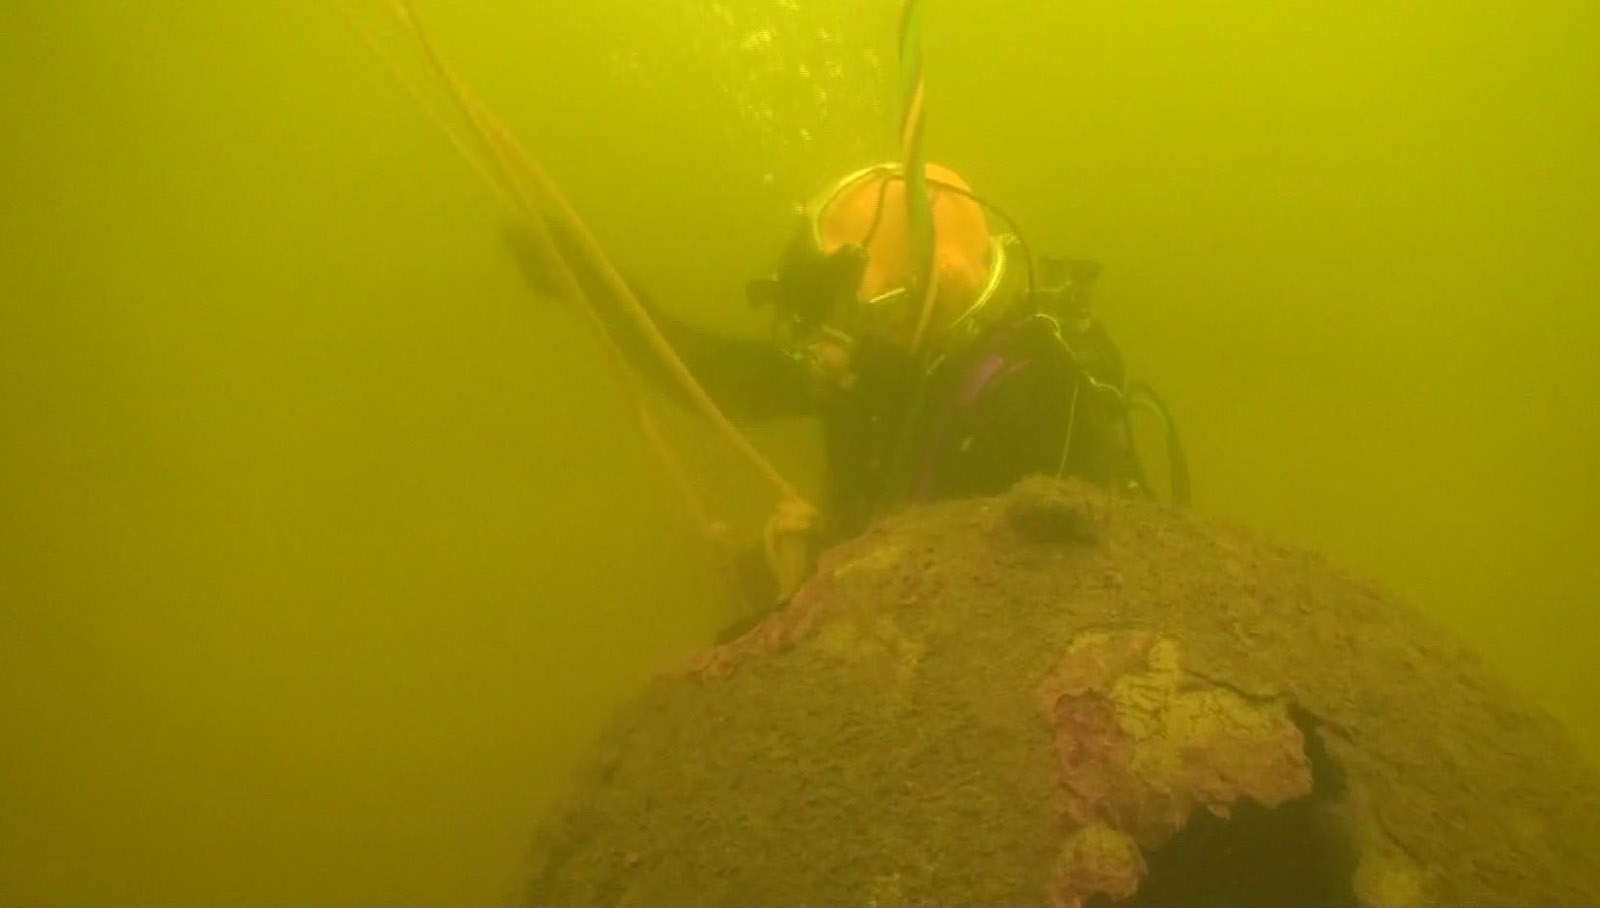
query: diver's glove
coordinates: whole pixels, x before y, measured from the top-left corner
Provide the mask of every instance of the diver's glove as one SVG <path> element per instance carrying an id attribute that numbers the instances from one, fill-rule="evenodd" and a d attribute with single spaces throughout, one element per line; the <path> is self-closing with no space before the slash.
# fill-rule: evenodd
<path id="1" fill-rule="evenodd" d="M 710 527 L 710 540 L 724 554 L 731 576 L 738 614 L 732 629 L 747 629 L 787 603 L 815 570 L 818 547 L 815 512 L 803 502 L 794 500 L 782 502 L 765 523 L 761 539 L 740 544 L 726 525 L 717 523 Z"/>
<path id="2" fill-rule="evenodd" d="M 732 569 L 738 610 L 732 621 L 718 632 L 715 639 L 718 644 L 726 643 L 747 633 L 776 611 L 786 606 L 796 591 L 813 572 L 816 559 L 817 538 L 808 508 L 785 508 L 781 506 L 767 522 L 762 540 L 755 544 L 734 547 L 729 536 L 720 536 L 726 541 Z"/>
<path id="3" fill-rule="evenodd" d="M 809 504 L 797 499 L 786 499 L 780 503 L 765 525 L 763 538 L 767 561 L 777 585 L 777 601 L 786 602 L 814 570 L 816 543 L 816 512 Z"/>

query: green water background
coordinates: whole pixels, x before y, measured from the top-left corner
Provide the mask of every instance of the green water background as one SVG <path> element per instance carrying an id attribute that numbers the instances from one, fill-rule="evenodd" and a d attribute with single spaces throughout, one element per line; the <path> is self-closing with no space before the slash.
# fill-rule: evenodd
<path id="1" fill-rule="evenodd" d="M 330 3 L 230 4 L 13 0 L 0 15 L 0 792 L 0 901 L 23 903 L 482 903 L 512 896 L 539 808 L 611 707 L 656 668 L 702 643 L 726 617 L 717 576 L 638 436 L 617 386 L 576 314 L 529 297 L 499 240 L 493 200 Z M 1600 419 L 1600 241 L 1600 6 L 1584 2 L 1054 3 L 927 3 L 928 150 L 1018 217 L 1039 247 L 1103 260 L 1101 311 L 1137 373 L 1160 387 L 1183 422 L 1202 512 L 1325 551 L 1454 627 L 1593 747 L 1600 739 L 1592 658 L 1600 577 Z M 892 2 L 424 3 L 440 42 L 562 185 L 619 262 L 673 309 L 729 331 L 762 331 L 740 289 L 771 263 L 796 203 L 836 173 L 895 153 Z M 748 529 L 768 503 L 759 484 L 688 419 L 671 425 L 718 510 Z M 763 426 L 756 439 L 809 488 L 815 481 L 814 426 Z"/>

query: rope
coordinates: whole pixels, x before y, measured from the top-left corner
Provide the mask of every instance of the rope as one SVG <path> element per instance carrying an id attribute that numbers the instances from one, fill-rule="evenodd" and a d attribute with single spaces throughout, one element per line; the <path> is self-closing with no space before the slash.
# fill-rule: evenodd
<path id="1" fill-rule="evenodd" d="M 645 406 L 640 380 L 558 251 L 543 215 L 548 209 L 565 225 L 583 256 L 600 276 L 606 289 L 664 364 L 672 381 L 733 448 L 751 462 L 758 472 L 777 489 L 786 507 L 812 514 L 815 510 L 726 417 L 697 382 L 604 253 L 590 231 L 543 170 L 498 119 L 471 92 L 444 61 L 422 27 L 413 0 L 387 0 L 392 12 L 421 50 L 434 74 L 446 87 L 493 166 L 495 176 L 491 184 L 522 218 L 541 257 L 551 265 L 563 296 L 579 302 L 600 335 L 635 404 L 647 442 L 663 462 L 677 485 L 688 493 L 691 513 L 706 526 L 710 520 L 689 487 L 683 470 L 667 448 L 661 432 Z M 451 129 L 445 130 L 464 155 L 464 145 Z M 535 193 L 546 201 L 543 207 L 534 200 Z M 415 86 L 401 79 L 417 95 Z"/>
<path id="2" fill-rule="evenodd" d="M 899 32 L 900 82 L 902 105 L 901 128 L 901 152 L 906 179 L 907 212 L 911 231 L 914 269 L 911 286 L 920 297 L 921 304 L 911 341 L 913 351 L 921 348 L 931 321 L 937 290 L 937 273 L 934 260 L 935 238 L 923 148 L 925 87 L 921 49 L 921 0 L 903 0 Z"/>

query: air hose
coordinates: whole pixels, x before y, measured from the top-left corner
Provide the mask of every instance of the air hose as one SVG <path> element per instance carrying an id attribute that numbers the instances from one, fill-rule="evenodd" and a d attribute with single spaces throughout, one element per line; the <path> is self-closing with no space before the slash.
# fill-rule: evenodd
<path id="1" fill-rule="evenodd" d="M 906 182 L 906 194 L 914 267 L 911 286 L 921 303 L 911 342 L 912 351 L 920 350 L 926 337 L 936 298 L 938 274 L 935 259 L 935 234 L 923 147 L 925 87 L 921 49 L 921 0 L 903 0 L 899 30 L 899 63 L 901 106 L 901 153 Z"/>
<path id="2" fill-rule="evenodd" d="M 1169 492 L 1173 504 L 1182 507 L 1188 507 L 1191 497 L 1191 484 L 1187 458 L 1174 421 L 1166 406 L 1147 384 L 1135 382 L 1129 384 L 1123 395 L 1124 406 L 1130 411 L 1142 411 L 1153 415 L 1160 423 L 1165 437 L 1169 474 Z M 1136 451 L 1131 426 L 1127 426 L 1129 451 Z"/>
<path id="3" fill-rule="evenodd" d="M 934 258 L 935 236 L 923 146 L 924 122 L 924 83 L 921 50 L 921 0 L 903 0 L 899 25 L 899 85 L 901 100 L 901 157 L 914 269 L 910 285 L 912 299 L 921 299 L 909 350 L 915 355 L 922 350 L 937 294 L 937 270 Z M 904 499 L 909 481 L 910 451 L 926 410 L 931 363 L 916 383 L 913 397 L 906 409 L 889 458 L 889 469 L 876 510 L 880 513 Z"/>

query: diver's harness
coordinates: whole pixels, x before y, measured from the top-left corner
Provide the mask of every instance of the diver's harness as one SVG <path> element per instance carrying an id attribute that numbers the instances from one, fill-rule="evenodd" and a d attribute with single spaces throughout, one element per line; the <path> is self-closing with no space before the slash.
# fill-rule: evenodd
<path id="1" fill-rule="evenodd" d="M 1187 461 L 1171 413 L 1146 383 L 1130 382 L 1121 387 L 1098 379 L 1068 337 L 1063 321 L 1082 335 L 1092 320 L 1088 307 L 1089 290 L 1099 273 L 1097 264 L 1060 258 L 1037 261 L 1014 220 L 992 203 L 959 185 L 928 177 L 928 187 L 958 194 L 982 206 L 1005 223 L 1011 234 L 992 237 L 990 278 L 974 303 L 944 330 L 944 350 L 928 356 L 891 456 L 891 481 L 886 484 L 884 506 L 903 500 L 911 452 L 921 422 L 931 378 L 950 352 L 982 336 L 985 330 L 1013 309 L 996 302 L 1004 293 L 1015 251 L 1024 264 L 1026 289 L 1020 304 L 1033 310 L 1031 318 L 1044 320 L 1076 376 L 1056 475 L 1065 474 L 1084 390 L 1118 407 L 1134 486 L 1121 491 L 1153 496 L 1128 416 L 1140 411 L 1158 419 L 1167 450 L 1170 500 L 1177 506 L 1188 506 L 1191 492 Z M 788 356 L 804 363 L 814 360 L 816 340 L 825 336 L 849 348 L 897 313 L 898 304 L 909 297 L 908 288 L 900 288 L 861 302 L 855 295 L 867 267 L 867 251 L 881 223 L 886 189 L 890 180 L 904 178 L 898 165 L 888 164 L 865 168 L 846 176 L 801 211 L 801 225 L 782 257 L 777 275 L 752 282 L 747 289 L 752 303 L 774 308 L 774 342 Z M 847 187 L 870 177 L 882 177 L 876 215 L 864 239 L 830 252 L 824 252 L 818 224 L 823 209 Z M 1044 283 L 1038 279 L 1041 266 L 1049 272 Z"/>
<path id="2" fill-rule="evenodd" d="M 1031 290 L 1029 304 L 1034 310 L 1033 318 L 1045 320 L 1076 375 L 1057 475 L 1063 475 L 1069 457 L 1080 400 L 1085 391 L 1113 403 L 1122 413 L 1120 424 L 1136 490 L 1150 495 L 1150 486 L 1129 416 L 1135 412 L 1144 412 L 1157 419 L 1162 429 L 1168 461 L 1169 493 L 1172 503 L 1184 507 L 1190 503 L 1191 489 L 1187 458 L 1170 411 L 1149 385 L 1143 382 L 1127 382 L 1121 387 L 1101 380 L 1065 335 L 1062 324 L 1065 319 L 1076 327 L 1076 334 L 1085 335 L 1092 322 L 1088 304 L 1088 290 L 1098 275 L 1099 266 L 1092 262 L 1059 259 L 1047 261 L 1047 266 L 1057 266 L 1062 273 L 1059 279 L 1048 279 L 1044 287 Z"/>

